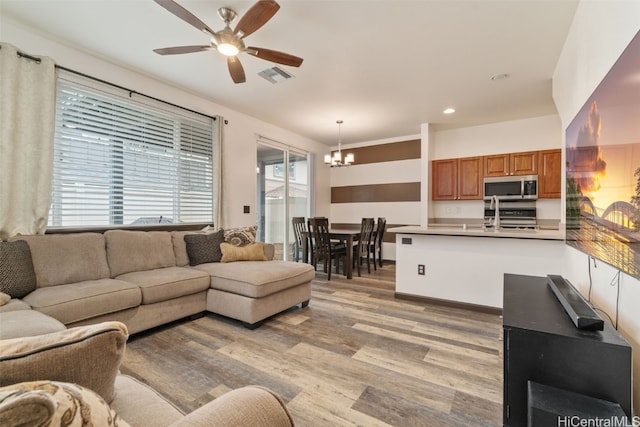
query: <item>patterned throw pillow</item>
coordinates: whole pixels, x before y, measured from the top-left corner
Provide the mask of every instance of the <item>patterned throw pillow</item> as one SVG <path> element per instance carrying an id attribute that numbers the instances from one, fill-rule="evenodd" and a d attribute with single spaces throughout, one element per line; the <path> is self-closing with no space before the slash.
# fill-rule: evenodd
<path id="1" fill-rule="evenodd" d="M 250 245 L 256 241 L 257 226 L 251 226 L 247 227 L 234 228 L 226 230 L 224 234 L 224 238 L 225 242 L 237 247 Z"/>
<path id="2" fill-rule="evenodd" d="M 39 425 L 62 426 L 110 426 L 129 427 L 127 423 L 118 416 L 100 396 L 91 390 L 72 383 L 49 381 L 33 381 L 14 384 L 0 389 L 0 417 L 6 425 Z M 41 418 L 48 416 L 48 424 L 46 417 L 43 423 L 32 424 L 32 412 L 34 401 L 41 407 L 40 414 Z M 44 399 L 48 396 L 53 399 L 56 408 L 54 413 L 48 412 Z M 18 410 L 21 404 L 25 406 L 22 410 Z"/>
<path id="3" fill-rule="evenodd" d="M 223 263 L 239 261 L 266 261 L 267 258 L 264 252 L 264 244 L 260 242 L 242 246 L 234 246 L 228 243 L 222 243 L 220 246 L 222 253 L 222 257 L 221 262 Z"/>
<path id="4" fill-rule="evenodd" d="M 28 294 L 36 289 L 36 278 L 33 266 L 31 252 L 28 243 L 23 240 L 8 242 L 0 242 L 0 291 L 11 296 L 13 298 L 21 298 Z"/>
<path id="5" fill-rule="evenodd" d="M 184 236 L 189 261 L 189 265 L 193 266 L 205 263 L 216 262 L 220 262 L 222 255 L 220 245 L 224 240 L 224 230 L 220 229 L 219 231 L 209 234 L 188 234 Z"/>

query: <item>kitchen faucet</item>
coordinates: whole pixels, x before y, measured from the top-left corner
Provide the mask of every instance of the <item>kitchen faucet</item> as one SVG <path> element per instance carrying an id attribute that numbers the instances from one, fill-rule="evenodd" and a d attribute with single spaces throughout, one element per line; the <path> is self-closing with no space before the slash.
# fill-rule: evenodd
<path id="1" fill-rule="evenodd" d="M 491 198 L 490 209 L 494 209 L 495 207 L 495 212 L 493 224 L 494 226 L 494 231 L 499 231 L 500 225 L 499 205 L 499 201 L 498 196 L 494 195 Z"/>

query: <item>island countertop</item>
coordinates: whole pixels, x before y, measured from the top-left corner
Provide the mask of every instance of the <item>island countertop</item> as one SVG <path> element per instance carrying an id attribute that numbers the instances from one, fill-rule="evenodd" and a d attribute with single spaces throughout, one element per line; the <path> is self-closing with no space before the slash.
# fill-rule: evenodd
<path id="1" fill-rule="evenodd" d="M 511 238 L 526 239 L 549 240 L 564 240 L 565 236 L 564 230 L 552 229 L 500 229 L 496 231 L 492 229 L 485 229 L 481 226 L 475 224 L 464 226 L 461 224 L 439 224 L 430 224 L 427 226 L 406 226 L 390 228 L 386 231 L 401 234 L 441 235 L 498 238 Z"/>

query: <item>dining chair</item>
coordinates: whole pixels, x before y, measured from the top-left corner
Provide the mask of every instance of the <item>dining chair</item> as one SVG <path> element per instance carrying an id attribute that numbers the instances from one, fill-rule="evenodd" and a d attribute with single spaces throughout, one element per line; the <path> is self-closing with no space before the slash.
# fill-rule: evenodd
<path id="1" fill-rule="evenodd" d="M 386 225 L 386 217 L 378 217 L 376 229 L 370 246 L 370 252 L 373 257 L 374 269 L 377 270 L 377 265 L 383 268 L 382 246 L 383 236 L 385 231 Z"/>
<path id="2" fill-rule="evenodd" d="M 292 217 L 292 223 L 294 234 L 295 239 L 293 243 L 293 258 L 296 263 L 303 257 L 303 253 L 305 241 L 305 238 L 308 243 L 308 236 L 305 219 L 304 217 Z M 304 259 L 303 262 L 308 262 L 308 260 Z"/>
<path id="3" fill-rule="evenodd" d="M 357 243 L 353 247 L 353 260 L 357 267 L 358 276 L 361 277 L 361 269 L 362 257 L 366 258 L 368 273 L 371 273 L 370 258 L 370 252 L 371 240 L 376 221 L 372 218 L 362 218 L 360 235 Z"/>
<path id="4" fill-rule="evenodd" d="M 308 223 L 309 229 L 309 233 L 311 237 L 312 257 L 311 263 L 316 269 L 318 261 L 324 261 L 324 270 L 328 275 L 327 279 L 331 281 L 331 273 L 332 261 L 335 260 L 336 270 L 337 274 L 339 270 L 339 259 L 343 257 L 343 270 L 344 268 L 344 259 L 346 256 L 346 246 L 342 243 L 335 243 L 331 241 L 329 234 L 329 223 L 327 218 L 309 218 Z"/>

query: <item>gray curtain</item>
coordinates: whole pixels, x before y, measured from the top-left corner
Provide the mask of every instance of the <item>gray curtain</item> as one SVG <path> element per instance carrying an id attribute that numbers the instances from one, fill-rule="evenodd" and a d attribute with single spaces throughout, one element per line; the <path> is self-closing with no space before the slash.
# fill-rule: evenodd
<path id="1" fill-rule="evenodd" d="M 31 58 L 19 55 L 18 49 L 11 45 L 0 42 L 0 240 L 5 240 L 18 234 L 41 234 L 46 230 L 51 194 L 55 113 L 55 63 L 49 58 Z"/>

